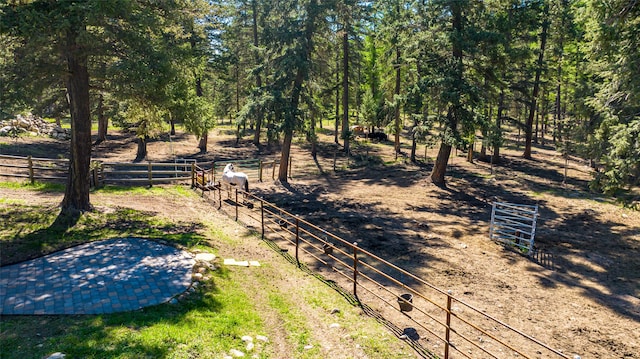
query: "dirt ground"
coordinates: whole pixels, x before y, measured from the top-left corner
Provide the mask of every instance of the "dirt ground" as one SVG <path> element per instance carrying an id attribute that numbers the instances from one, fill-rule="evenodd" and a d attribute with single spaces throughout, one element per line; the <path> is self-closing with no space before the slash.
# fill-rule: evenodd
<path id="1" fill-rule="evenodd" d="M 254 193 L 368 250 L 446 290 L 451 290 L 455 296 L 572 357 L 576 354 L 584 358 L 640 358 L 640 212 L 624 208 L 607 198 L 588 192 L 589 166 L 573 157 L 568 163 L 566 180 L 564 159 L 550 147 L 535 146 L 532 161 L 521 159 L 521 150 L 515 147 L 503 149 L 504 161 L 498 166 L 478 161 L 467 163 L 462 153 L 450 160 L 446 188 L 434 186 L 428 179 L 436 149 L 428 149 L 426 162 L 424 145 L 419 148 L 419 164 L 411 164 L 404 157 L 394 160 L 392 143 L 354 143 L 354 157 L 348 160 L 337 152 L 331 134 L 321 134 L 317 160 L 312 159 L 308 146 L 301 141 L 294 143 L 292 177 L 287 186 L 271 181 L 250 184 Z M 197 140 L 190 135 L 166 136 L 149 144 L 149 161 L 167 161 L 177 157 L 196 158 L 201 161 L 254 158 L 273 159 L 279 155 L 277 147 L 254 147 L 247 136 L 237 144 L 232 132 L 222 127 L 211 132 L 208 153 L 197 153 Z M 492 201 L 539 204 L 540 212 L 535 239 L 538 255 L 534 258 L 523 256 L 488 240 Z M 3 154 L 49 157 L 68 152 L 68 143 L 48 139 L 22 138 L 0 147 Z M 112 131 L 107 141 L 94 149 L 94 157 L 131 163 L 135 156 L 135 143 L 129 136 Z M 154 208 L 178 219 L 183 216 L 168 204 L 166 208 Z"/>

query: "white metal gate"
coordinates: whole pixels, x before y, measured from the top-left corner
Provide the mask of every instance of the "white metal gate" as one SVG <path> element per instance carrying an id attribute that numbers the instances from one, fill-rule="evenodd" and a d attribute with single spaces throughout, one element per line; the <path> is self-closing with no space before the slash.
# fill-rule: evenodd
<path id="1" fill-rule="evenodd" d="M 533 253 L 537 216 L 538 218 L 538 205 L 527 205 L 508 203 L 494 202 L 492 211 L 490 231 L 490 239 L 516 248 L 527 255 L 531 255 Z"/>

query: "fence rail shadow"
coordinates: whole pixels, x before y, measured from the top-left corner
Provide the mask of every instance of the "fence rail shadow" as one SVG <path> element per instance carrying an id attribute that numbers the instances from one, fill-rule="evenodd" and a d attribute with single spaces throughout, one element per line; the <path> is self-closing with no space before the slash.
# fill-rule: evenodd
<path id="1" fill-rule="evenodd" d="M 525 358 L 553 357 L 558 358 L 570 358 L 560 351 L 459 299 L 408 271 L 326 230 L 250 193 L 237 189 L 230 191 L 218 186 L 203 192 L 203 196 L 222 211 L 260 234 L 261 238 L 275 251 L 285 256 L 294 265 L 336 288 L 338 292 L 361 307 L 365 313 L 385 324 L 398 337 L 408 341 L 419 356 L 426 358 L 500 358 L 508 356 L 519 356 Z"/>

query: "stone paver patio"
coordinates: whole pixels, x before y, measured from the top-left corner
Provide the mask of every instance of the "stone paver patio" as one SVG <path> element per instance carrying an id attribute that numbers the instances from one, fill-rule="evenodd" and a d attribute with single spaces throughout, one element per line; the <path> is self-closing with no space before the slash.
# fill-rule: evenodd
<path id="1" fill-rule="evenodd" d="M 120 238 L 89 243 L 61 251 L 39 258 L 0 268 L 0 314 L 5 315 L 84 314 L 97 314 L 129 311 L 166 302 L 189 288 L 195 259 L 187 252 L 149 240 L 134 238 Z"/>

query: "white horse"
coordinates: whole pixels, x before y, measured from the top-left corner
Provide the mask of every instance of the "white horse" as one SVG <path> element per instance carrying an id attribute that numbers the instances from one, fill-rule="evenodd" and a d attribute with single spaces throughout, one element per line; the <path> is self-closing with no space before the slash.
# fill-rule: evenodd
<path id="1" fill-rule="evenodd" d="M 223 171 L 222 178 L 222 182 L 226 184 L 229 190 L 232 186 L 236 186 L 239 188 L 244 189 L 245 192 L 248 192 L 249 190 L 248 176 L 242 172 L 235 172 L 233 164 L 229 162 L 225 167 Z"/>

